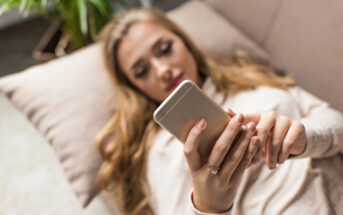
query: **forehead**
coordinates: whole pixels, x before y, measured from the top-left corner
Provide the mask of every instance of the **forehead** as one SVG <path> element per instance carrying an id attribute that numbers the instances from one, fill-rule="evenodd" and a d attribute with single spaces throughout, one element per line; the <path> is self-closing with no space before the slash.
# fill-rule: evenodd
<path id="1" fill-rule="evenodd" d="M 146 56 L 149 51 L 154 44 L 159 38 L 167 36 L 170 37 L 176 37 L 173 33 L 163 26 L 152 22 L 147 21 L 144 21 L 133 24 L 129 29 L 128 32 L 122 39 L 119 45 L 118 50 L 118 59 L 122 69 L 127 71 L 135 61 L 142 57 Z"/>

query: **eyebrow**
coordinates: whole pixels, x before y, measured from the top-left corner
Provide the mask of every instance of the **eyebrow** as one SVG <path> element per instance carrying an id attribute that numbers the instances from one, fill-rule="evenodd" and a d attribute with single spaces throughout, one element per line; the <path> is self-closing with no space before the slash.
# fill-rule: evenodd
<path id="1" fill-rule="evenodd" d="M 161 42 L 162 42 L 163 38 L 164 37 L 160 37 L 154 44 L 152 47 L 152 50 L 156 49 Z M 131 69 L 134 69 L 137 65 L 143 61 L 141 57 L 140 59 L 135 62 L 132 66 Z"/>

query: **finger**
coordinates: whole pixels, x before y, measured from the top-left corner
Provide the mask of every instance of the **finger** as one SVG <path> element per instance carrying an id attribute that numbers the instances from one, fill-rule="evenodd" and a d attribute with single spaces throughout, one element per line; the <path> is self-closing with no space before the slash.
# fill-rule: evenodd
<path id="1" fill-rule="evenodd" d="M 252 113 L 248 114 L 244 114 L 244 119 L 245 119 L 243 124 L 245 125 L 250 122 L 254 122 L 257 125 L 259 122 L 261 118 L 261 113 Z"/>
<path id="2" fill-rule="evenodd" d="M 261 116 L 261 113 L 247 113 L 249 114 L 244 114 L 244 117 L 245 119 L 243 123 L 245 125 L 250 122 L 255 122 L 253 123 L 258 124 L 260 120 Z M 250 165 L 249 163 L 249 167 L 258 162 L 256 159 L 252 159 Z M 261 145 L 258 146 L 261 147 Z M 262 150 L 261 148 L 260 150 Z"/>
<path id="3" fill-rule="evenodd" d="M 278 156 L 281 149 L 284 138 L 289 128 L 291 121 L 288 117 L 284 116 L 278 116 L 276 120 L 272 133 L 271 137 L 271 141 L 267 142 L 267 162 L 269 169 L 275 169 L 276 167 Z"/>
<path id="4" fill-rule="evenodd" d="M 229 116 L 233 118 L 236 114 L 229 108 L 227 108 L 226 112 Z"/>
<path id="5" fill-rule="evenodd" d="M 259 137 L 260 141 L 260 146 L 253 159 L 257 162 L 261 159 L 261 153 L 265 144 L 266 144 L 268 140 L 268 136 L 270 133 L 274 125 L 276 120 L 277 114 L 275 111 L 270 111 L 272 112 L 269 112 L 261 114 L 261 118 L 256 128 L 257 130 L 257 136 Z"/>
<path id="6" fill-rule="evenodd" d="M 289 128 L 287 133 L 285 137 L 278 157 L 278 161 L 279 163 L 283 163 L 288 157 L 292 148 L 292 147 L 295 143 L 300 132 L 299 125 L 293 121 Z"/>
<path id="7" fill-rule="evenodd" d="M 202 119 L 192 128 L 185 142 L 184 147 L 184 153 L 188 164 L 191 170 L 196 170 L 200 168 L 201 166 L 201 157 L 197 149 L 202 133 L 205 131 L 207 125 L 206 120 Z"/>
<path id="8" fill-rule="evenodd" d="M 208 162 L 212 165 L 218 168 L 219 168 L 226 155 L 234 141 L 236 136 L 240 132 L 242 123 L 244 120 L 243 114 L 239 113 L 233 118 L 229 122 L 223 132 L 218 139 L 215 144 L 209 156 Z"/>
<path id="9" fill-rule="evenodd" d="M 255 123 L 252 122 L 247 125 L 247 128 L 243 131 L 242 135 L 239 139 L 229 151 L 223 162 L 220 172 L 220 173 L 225 179 L 230 178 L 236 168 L 241 161 L 249 144 L 251 139 L 255 133 L 256 128 Z"/>
<path id="10" fill-rule="evenodd" d="M 261 159 L 265 159 L 267 155 L 267 144 L 265 144 L 263 147 L 261 154 Z M 267 140 L 266 142 L 268 143 L 270 141 L 271 135 L 268 135 Z M 260 146 L 261 148 L 261 145 Z"/>
<path id="11" fill-rule="evenodd" d="M 250 143 L 246 152 L 244 155 L 244 156 L 241 161 L 232 175 L 232 176 L 229 183 L 231 183 L 235 184 L 239 182 L 241 177 L 244 172 L 244 171 L 248 166 L 248 165 L 251 161 L 253 157 L 257 151 L 258 147 L 260 144 L 260 140 L 257 136 L 253 136 L 249 142 Z"/>

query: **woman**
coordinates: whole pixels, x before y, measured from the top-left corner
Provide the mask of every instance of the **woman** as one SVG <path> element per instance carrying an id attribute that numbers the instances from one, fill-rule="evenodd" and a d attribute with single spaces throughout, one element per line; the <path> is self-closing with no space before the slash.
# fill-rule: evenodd
<path id="1" fill-rule="evenodd" d="M 108 24 L 101 36 L 104 46 L 104 58 L 116 91 L 118 107 L 113 117 L 99 134 L 97 144 L 104 159 L 98 175 L 100 184 L 113 198 L 113 204 L 124 214 L 292 214 L 300 212 L 304 214 L 329 214 L 343 210 L 341 198 L 342 188 L 332 188 L 343 184 L 340 180 L 327 180 L 327 176 L 342 180 L 342 169 L 335 170 L 335 166 L 342 165 L 341 157 L 343 136 L 343 118 L 341 114 L 330 108 L 327 104 L 296 86 L 291 78 L 278 75 L 269 67 L 251 61 L 242 53 L 237 53 L 231 61 L 219 63 L 203 55 L 183 31 L 158 10 L 138 9 L 121 14 Z M 236 114 L 229 108 L 226 112 L 233 117 L 216 142 L 212 151 L 208 158 L 201 158 L 196 149 L 199 137 L 206 128 L 206 122 L 202 119 L 192 128 L 184 145 L 180 144 L 177 140 L 155 123 L 152 116 L 154 110 L 175 88 L 184 79 L 191 80 L 223 107 L 229 107 L 244 114 Z M 242 124 L 247 126 L 238 140 L 233 142 Z M 314 205 L 320 200 L 320 206 Z"/>

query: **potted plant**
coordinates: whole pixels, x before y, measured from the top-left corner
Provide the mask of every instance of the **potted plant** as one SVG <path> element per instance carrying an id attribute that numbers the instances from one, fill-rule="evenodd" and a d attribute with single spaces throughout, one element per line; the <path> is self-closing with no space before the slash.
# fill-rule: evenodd
<path id="1" fill-rule="evenodd" d="M 128 9 L 133 6 L 137 6 L 137 4 L 133 5 L 132 1 L 118 0 L 0 0 L 0 16 L 5 12 L 13 8 L 19 8 L 19 11 L 25 16 L 30 12 L 37 12 L 50 21 L 52 24 L 43 37 L 33 52 L 34 58 L 40 61 L 46 61 L 65 54 L 84 46 L 94 41 L 104 25 L 106 24 L 116 11 Z M 140 1 L 144 3 L 144 6 L 147 6 L 147 0 Z"/>

